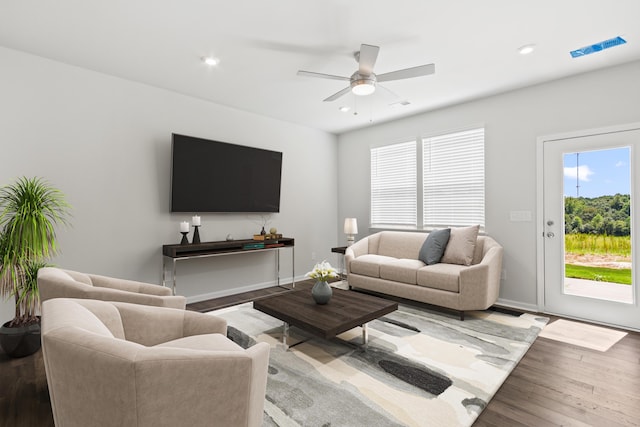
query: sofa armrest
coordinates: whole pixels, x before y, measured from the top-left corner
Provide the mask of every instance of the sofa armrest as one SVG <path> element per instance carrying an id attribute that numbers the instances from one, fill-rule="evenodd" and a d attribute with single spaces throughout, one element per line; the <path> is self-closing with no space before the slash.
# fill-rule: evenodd
<path id="1" fill-rule="evenodd" d="M 350 263 L 356 258 L 360 256 L 368 253 L 369 246 L 368 241 L 368 237 L 366 237 L 348 247 L 345 252 L 345 265 L 348 275 L 350 272 Z"/>
<path id="2" fill-rule="evenodd" d="M 147 346 L 153 346 L 165 342 L 194 335 L 219 333 L 226 336 L 226 321 L 220 317 L 185 310 L 162 307 L 156 307 L 116 302 L 114 304 L 120 313 L 126 341 L 132 341 Z"/>
<path id="3" fill-rule="evenodd" d="M 503 248 L 500 246 L 494 246 L 487 251 L 480 263 L 461 270 L 460 275 L 460 294 L 463 301 L 463 306 L 467 306 L 473 302 L 483 302 L 484 310 L 494 304 L 499 295 Z"/>

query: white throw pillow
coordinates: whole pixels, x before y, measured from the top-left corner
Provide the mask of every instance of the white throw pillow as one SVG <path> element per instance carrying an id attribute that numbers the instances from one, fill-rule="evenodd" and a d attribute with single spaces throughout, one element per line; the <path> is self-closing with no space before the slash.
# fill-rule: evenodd
<path id="1" fill-rule="evenodd" d="M 465 265 L 471 265 L 472 262 L 478 234 L 479 230 L 479 225 L 465 227 L 451 228 L 450 236 L 443 256 L 441 260 L 442 263 Z"/>

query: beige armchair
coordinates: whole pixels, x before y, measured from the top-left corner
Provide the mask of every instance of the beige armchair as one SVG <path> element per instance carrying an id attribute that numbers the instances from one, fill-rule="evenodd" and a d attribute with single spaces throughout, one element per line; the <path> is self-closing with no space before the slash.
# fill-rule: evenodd
<path id="1" fill-rule="evenodd" d="M 186 299 L 182 296 L 173 296 L 170 289 L 162 286 L 129 280 L 113 278 L 104 276 L 83 273 L 51 267 L 46 267 L 39 270 L 38 275 L 38 285 L 42 302 L 54 298 L 69 298 L 92 299 L 108 301 L 116 301 L 163 307 L 179 308 L 184 309 L 186 305 Z"/>
<path id="2" fill-rule="evenodd" d="M 89 426 L 262 426 L 269 355 L 269 344 L 258 343 L 246 350 L 226 338 L 226 320 L 214 316 L 182 310 L 116 302 L 61 298 L 44 301 L 42 308 L 42 348 L 55 425 L 68 427 Z"/>

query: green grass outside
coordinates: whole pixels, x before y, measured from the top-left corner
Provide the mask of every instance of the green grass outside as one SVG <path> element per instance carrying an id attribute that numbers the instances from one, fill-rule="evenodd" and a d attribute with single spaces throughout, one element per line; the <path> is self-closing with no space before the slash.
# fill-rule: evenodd
<path id="1" fill-rule="evenodd" d="M 615 236 L 587 234 L 565 234 L 565 252 L 580 255 L 588 254 L 607 255 L 626 257 L 631 257 L 631 243 L 630 236 Z"/>
<path id="2" fill-rule="evenodd" d="M 591 267 L 568 264 L 565 264 L 565 277 L 583 279 L 597 281 L 631 285 L 632 281 L 631 273 L 631 269 L 614 269 L 598 267 Z"/>

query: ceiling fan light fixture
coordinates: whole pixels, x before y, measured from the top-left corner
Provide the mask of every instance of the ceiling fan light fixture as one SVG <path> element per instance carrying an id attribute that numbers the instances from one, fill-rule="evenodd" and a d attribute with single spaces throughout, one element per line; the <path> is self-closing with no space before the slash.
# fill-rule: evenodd
<path id="1" fill-rule="evenodd" d="M 369 79 L 360 79 L 352 82 L 351 87 L 352 93 L 359 96 L 363 96 L 370 95 L 374 93 L 376 89 L 375 84 L 375 80 Z"/>

